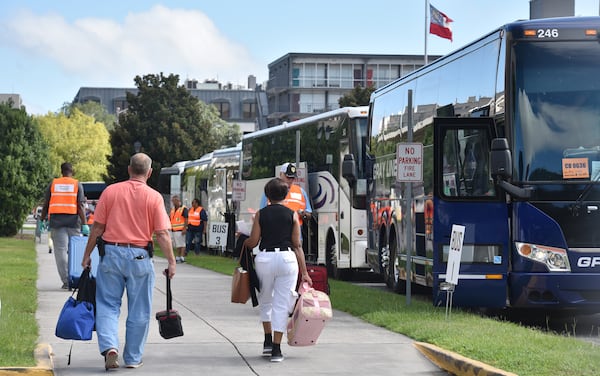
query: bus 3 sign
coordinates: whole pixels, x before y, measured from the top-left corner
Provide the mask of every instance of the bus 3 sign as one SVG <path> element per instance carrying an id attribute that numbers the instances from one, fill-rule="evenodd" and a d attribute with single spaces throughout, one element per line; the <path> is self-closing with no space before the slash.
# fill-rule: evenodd
<path id="1" fill-rule="evenodd" d="M 209 247 L 216 248 L 223 248 L 226 246 L 228 230 L 228 223 L 224 222 L 212 222 L 209 227 Z"/>
<path id="2" fill-rule="evenodd" d="M 397 166 L 396 181 L 399 182 L 421 182 L 423 178 L 423 145 L 420 143 L 398 143 L 396 150 L 396 162 Z"/>

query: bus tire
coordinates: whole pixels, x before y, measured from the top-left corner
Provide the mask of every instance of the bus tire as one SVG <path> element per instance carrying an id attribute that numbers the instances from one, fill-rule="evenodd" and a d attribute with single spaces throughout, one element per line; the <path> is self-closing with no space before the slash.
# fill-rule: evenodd
<path id="1" fill-rule="evenodd" d="M 332 234 L 328 234 L 327 238 L 326 247 L 326 263 L 328 275 L 332 277 L 337 279 L 338 270 L 337 265 L 337 248 L 335 242 L 332 238 Z"/>
<path id="2" fill-rule="evenodd" d="M 397 293 L 404 294 L 406 290 L 406 286 L 404 280 L 400 279 L 399 271 L 398 258 L 397 259 L 398 251 L 396 237 L 393 231 L 389 243 L 389 252 L 390 256 L 388 264 L 387 277 L 386 279 L 389 280 L 388 287 L 393 291 Z"/>

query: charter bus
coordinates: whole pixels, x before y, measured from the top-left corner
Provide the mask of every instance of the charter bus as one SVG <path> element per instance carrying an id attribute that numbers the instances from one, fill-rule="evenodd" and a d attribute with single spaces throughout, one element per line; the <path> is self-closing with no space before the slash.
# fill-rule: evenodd
<path id="1" fill-rule="evenodd" d="M 234 147 L 224 148 L 216 150 L 203 156 L 197 160 L 187 162 L 183 168 L 181 181 L 183 202 L 187 207 L 191 207 L 191 202 L 194 198 L 198 198 L 202 207 L 206 210 L 208 217 L 208 224 L 216 222 L 225 222 L 229 223 L 227 242 L 222 246 L 222 251 L 232 251 L 235 247 L 235 207 L 232 199 L 233 181 L 238 179 L 240 167 L 241 143 Z"/>
<path id="2" fill-rule="evenodd" d="M 368 216 L 368 263 L 395 290 L 402 292 L 406 287 L 407 264 L 411 265 L 411 283 L 432 287 L 434 305 L 444 304 L 447 296 L 446 273 L 452 224 L 465 225 L 464 241 L 458 279 L 453 295 L 454 305 L 497 308 L 512 307 L 600 311 L 600 69 L 599 16 L 520 21 L 504 25 L 470 44 L 375 91 L 371 96 L 368 130 L 369 145 Z M 410 141 L 423 144 L 422 183 L 396 183 L 396 145 Z M 413 245 L 409 264 L 406 249 L 410 241 Z"/>
<path id="3" fill-rule="evenodd" d="M 181 197 L 182 193 L 181 177 L 185 164 L 189 161 L 181 161 L 175 162 L 172 166 L 161 168 L 159 175 L 158 189 L 162 196 L 164 201 L 166 210 L 169 211 L 171 206 L 171 198 L 173 195 L 177 195 Z"/>
<path id="4" fill-rule="evenodd" d="M 362 183 L 352 185 L 342 177 L 342 162 L 345 155 L 353 155 L 360 166 L 364 166 L 362 159 L 365 152 L 366 131 L 368 106 L 352 108 L 347 107 L 319 114 L 245 135 L 242 140 L 242 177 L 246 185 L 245 200 L 239 203 L 239 220 L 247 232 L 251 226 L 254 213 L 258 210 L 266 182 L 279 175 L 279 168 L 285 162 L 295 162 L 298 168 L 298 183 L 304 187 L 309 197 L 313 211 L 312 220 L 303 226 L 304 251 L 309 262 L 327 265 L 330 277 L 343 278 L 355 270 L 368 269 L 365 256 L 366 242 L 366 182 L 363 168 L 357 169 L 357 174 Z"/>

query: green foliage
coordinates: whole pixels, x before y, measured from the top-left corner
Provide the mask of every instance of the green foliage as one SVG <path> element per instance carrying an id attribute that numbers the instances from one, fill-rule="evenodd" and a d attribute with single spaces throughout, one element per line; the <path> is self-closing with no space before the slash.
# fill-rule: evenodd
<path id="1" fill-rule="evenodd" d="M 38 328 L 36 319 L 37 301 L 37 266 L 34 240 L 30 239 L 23 240 L 12 238 L 0 238 L 0 257 L 2 261 L 0 265 L 0 297 L 2 301 L 2 309 L 0 323 L 0 367 L 29 366 L 35 366 L 35 361 L 33 353 L 38 337 Z"/>
<path id="2" fill-rule="evenodd" d="M 48 147 L 44 141 L 37 125 L 24 109 L 14 109 L 5 104 L 0 104 L 0 132 L 2 136 L 0 142 L 0 236 L 14 236 L 21 227 L 26 217 L 35 205 L 43 196 L 43 191 L 48 183 L 51 176 Z"/>
<path id="3" fill-rule="evenodd" d="M 108 112 L 105 106 L 97 102 L 92 101 L 88 101 L 84 103 L 65 103 L 61 111 L 63 113 L 69 118 L 74 112 L 74 110 L 78 110 L 81 112 L 94 118 L 97 123 L 102 123 L 106 128 L 108 132 L 114 129 L 116 123 L 117 117 L 109 113 Z"/>
<path id="4" fill-rule="evenodd" d="M 50 113 L 37 118 L 44 138 L 50 147 L 50 153 L 49 158 L 54 176 L 60 176 L 60 165 L 64 162 L 72 163 L 74 170 L 74 177 L 81 181 L 101 181 L 107 172 L 108 156 L 111 152 L 109 141 L 109 134 L 104 124 L 96 121 L 94 117 L 85 114 L 74 107 L 68 115 L 63 113 L 55 114 Z"/>
<path id="5" fill-rule="evenodd" d="M 153 174 L 149 181 L 150 186 L 157 187 L 160 168 L 170 166 L 175 162 L 196 159 L 218 147 L 213 128 L 220 120 L 215 110 L 203 111 L 198 99 L 192 96 L 186 88 L 178 85 L 179 75 L 164 76 L 161 72 L 159 75 L 136 76 L 135 82 L 139 92 L 135 95 L 128 92 L 127 99 L 129 106 L 120 116 L 118 124 L 111 133 L 111 142 L 113 153 L 109 159 L 111 163 L 108 170 L 108 181 L 120 181 L 128 179 L 127 170 L 130 156 L 134 153 L 134 144 L 138 141 L 141 145 L 140 151 L 147 153 L 153 160 Z"/>
<path id="6" fill-rule="evenodd" d="M 203 101 L 199 101 L 198 104 L 202 123 L 213 124 L 212 134 L 215 139 L 215 143 L 217 149 L 220 148 L 232 147 L 241 141 L 241 132 L 238 124 L 231 125 L 220 118 L 218 110 L 214 105 L 204 103 Z M 194 158 L 195 160 L 201 156 L 198 156 Z"/>
<path id="7" fill-rule="evenodd" d="M 369 105 L 371 93 L 375 91 L 375 87 L 371 86 L 364 88 L 361 86 L 355 86 L 353 90 L 349 93 L 341 97 L 338 101 L 340 107 L 346 107 L 367 106 Z"/>

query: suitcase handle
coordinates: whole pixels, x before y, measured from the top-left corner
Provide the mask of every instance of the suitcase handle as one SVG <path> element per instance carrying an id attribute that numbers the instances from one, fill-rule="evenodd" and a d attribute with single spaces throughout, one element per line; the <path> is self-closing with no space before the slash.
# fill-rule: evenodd
<path id="1" fill-rule="evenodd" d="M 298 294 L 300 295 L 305 292 L 310 290 L 312 287 L 307 283 L 309 282 L 302 282 L 299 287 L 298 290 Z"/>

